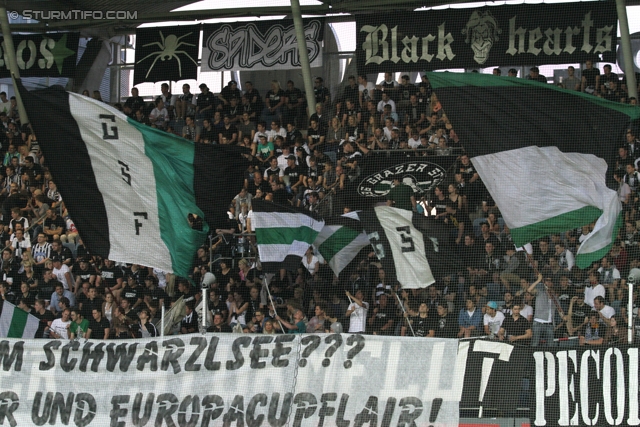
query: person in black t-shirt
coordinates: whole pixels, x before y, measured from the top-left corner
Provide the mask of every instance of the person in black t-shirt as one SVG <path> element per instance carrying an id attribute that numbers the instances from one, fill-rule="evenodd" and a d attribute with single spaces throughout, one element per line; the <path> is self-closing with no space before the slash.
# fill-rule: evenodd
<path id="1" fill-rule="evenodd" d="M 401 329 L 401 336 L 407 336 L 411 334 L 416 337 L 426 337 L 433 336 L 432 332 L 436 329 L 432 325 L 432 320 L 429 314 L 429 309 L 427 303 L 423 301 L 420 305 L 417 313 L 410 310 L 407 306 L 407 312 L 405 312 L 405 320 Z M 411 323 L 411 327 L 407 323 L 407 321 Z"/>
<path id="2" fill-rule="evenodd" d="M 359 105 L 359 98 L 360 94 L 359 91 L 359 87 L 356 81 L 356 77 L 353 75 L 348 76 L 348 85 L 344 87 L 342 95 L 342 101 L 343 99 L 346 105 L 346 101 L 351 101 L 355 105 Z"/>
<path id="3" fill-rule="evenodd" d="M 127 282 L 122 291 L 120 297 L 128 300 L 130 304 L 134 309 L 141 305 L 143 301 L 143 290 L 138 284 L 137 280 L 133 274 L 129 273 L 127 276 Z"/>
<path id="4" fill-rule="evenodd" d="M 131 109 L 132 112 L 141 111 L 144 107 L 145 103 L 143 98 L 139 96 L 139 92 L 137 88 L 131 88 L 131 97 L 127 98 L 124 105 L 125 106 Z"/>
<path id="5" fill-rule="evenodd" d="M 223 119 L 224 125 L 220 130 L 218 137 L 218 142 L 221 144 L 237 144 L 238 140 L 238 130 L 236 126 L 231 122 L 231 116 L 225 115 Z"/>
<path id="6" fill-rule="evenodd" d="M 520 302 L 513 304 L 512 311 L 512 316 L 504 319 L 498 334 L 498 338 L 501 340 L 505 340 L 511 343 L 515 343 L 523 345 L 529 345 L 532 334 L 531 324 L 528 320 L 520 315 L 520 313 L 522 306 Z"/>
<path id="7" fill-rule="evenodd" d="M 264 180 L 262 173 L 256 170 L 253 174 L 253 180 L 247 182 L 247 191 L 255 198 L 259 189 L 264 195 L 265 194 L 270 191 L 271 188 L 268 182 Z"/>
<path id="8" fill-rule="evenodd" d="M 39 323 L 38 328 L 35 335 L 35 338 L 48 338 L 48 330 L 55 317 L 51 311 L 45 309 L 45 302 L 42 298 L 35 301 L 33 308 L 35 308 L 31 312 L 32 315 L 39 319 Z"/>
<path id="9" fill-rule="evenodd" d="M 451 315 L 448 310 L 447 304 L 440 300 L 437 305 L 437 316 L 434 317 L 431 327 L 435 329 L 429 329 L 429 336 L 434 336 L 438 338 L 456 338 L 459 328 L 455 316 Z"/>
<path id="10" fill-rule="evenodd" d="M 320 77 L 316 77 L 314 81 L 315 86 L 314 89 L 314 95 L 316 103 L 322 103 L 326 107 L 331 103 L 330 94 L 329 90 L 323 85 L 323 79 Z"/>
<path id="11" fill-rule="evenodd" d="M 286 123 L 294 123 L 295 125 L 296 120 L 302 121 L 305 111 L 305 99 L 301 90 L 295 87 L 293 81 L 289 80 L 287 83 L 287 88 L 283 94 L 286 98 L 284 106 L 283 117 Z"/>
<path id="12" fill-rule="evenodd" d="M 78 303 L 80 314 L 82 314 L 83 318 L 90 319 L 92 318 L 92 310 L 95 309 L 102 310 L 102 306 L 103 300 L 97 293 L 97 289 L 93 286 L 89 288 L 88 293 L 87 299 L 78 299 Z"/>
<path id="13" fill-rule="evenodd" d="M 593 67 L 593 60 L 585 60 L 586 68 L 582 71 L 581 76 L 581 91 L 587 93 L 595 95 L 597 94 L 597 90 L 600 84 L 600 69 Z"/>
<path id="14" fill-rule="evenodd" d="M 119 300 L 120 293 L 123 286 L 123 273 L 121 268 L 116 266 L 114 261 L 110 260 L 105 260 L 100 270 L 100 275 L 98 276 L 96 281 L 97 285 L 104 293 L 109 292 L 113 293 L 115 298 Z"/>
<path id="15" fill-rule="evenodd" d="M 86 338 L 90 338 L 96 340 L 105 340 L 109 339 L 110 328 L 110 324 L 108 320 L 102 316 L 102 312 L 101 309 L 94 308 L 92 311 L 92 319 L 89 323 L 89 327 L 87 333 Z"/>
<path id="16" fill-rule="evenodd" d="M 200 134 L 200 142 L 210 144 L 214 144 L 218 143 L 218 138 L 219 134 L 218 130 L 214 129 L 211 122 L 211 119 L 203 119 L 203 128 Z"/>
<path id="17" fill-rule="evenodd" d="M 195 301 L 190 301 L 185 304 L 186 310 L 186 315 L 182 320 L 180 326 L 180 330 L 181 334 L 186 334 L 193 333 L 198 331 L 198 315 L 195 309 Z"/>
<path id="18" fill-rule="evenodd" d="M 288 192 L 294 196 L 298 194 L 300 188 L 304 187 L 304 173 L 302 170 L 302 168 L 296 165 L 296 156 L 290 154 L 287 158 L 287 162 L 288 166 L 281 173 L 280 178 L 280 182 L 284 184 Z"/>
<path id="19" fill-rule="evenodd" d="M 152 319 L 158 317 L 160 313 L 162 305 L 164 305 L 166 309 L 170 308 L 170 299 L 164 290 L 158 287 L 158 282 L 156 277 L 150 275 L 145 278 L 145 288 L 143 292 L 143 307 L 149 310 Z"/>
<path id="20" fill-rule="evenodd" d="M 368 319 L 367 324 L 369 330 L 375 335 L 391 335 L 394 333 L 395 315 L 395 307 L 389 303 L 387 294 L 381 294 L 379 297 L 379 302 L 373 311 L 373 315 Z"/>
<path id="21" fill-rule="evenodd" d="M 207 332 L 222 333 L 231 333 L 232 331 L 231 327 L 227 324 L 222 314 L 218 312 L 214 314 L 213 320 L 213 324 L 207 330 Z"/>
<path id="22" fill-rule="evenodd" d="M 57 215 L 57 208 L 51 207 L 47 212 L 47 216 L 44 220 L 43 227 L 43 231 L 47 237 L 50 244 L 64 232 L 66 225 L 64 219 Z"/>
<path id="23" fill-rule="evenodd" d="M 448 202 L 446 205 L 446 213 L 444 221 L 449 227 L 451 231 L 451 235 L 456 245 L 460 245 L 464 242 L 463 237 L 465 230 L 468 226 L 469 222 L 467 217 L 460 212 L 459 212 L 457 204 L 453 202 Z M 470 226 L 469 229 L 470 232 Z"/>
<path id="24" fill-rule="evenodd" d="M 231 104 L 231 100 L 235 98 L 239 100 L 242 95 L 241 91 L 238 89 L 236 81 L 232 80 L 233 81 L 229 81 L 228 85 L 224 87 L 218 95 L 218 99 L 222 102 L 224 106 L 228 106 Z"/>
<path id="25" fill-rule="evenodd" d="M 225 321 L 228 317 L 228 307 L 226 303 L 226 297 L 227 293 L 215 287 L 209 289 L 209 296 L 208 309 L 213 315 L 217 314 L 221 314 Z"/>
<path id="26" fill-rule="evenodd" d="M 213 115 L 215 108 L 215 102 L 216 98 L 214 94 L 210 92 L 208 86 L 203 83 L 199 86 L 201 93 L 197 96 L 196 107 L 197 118 L 201 119 L 214 117 Z"/>

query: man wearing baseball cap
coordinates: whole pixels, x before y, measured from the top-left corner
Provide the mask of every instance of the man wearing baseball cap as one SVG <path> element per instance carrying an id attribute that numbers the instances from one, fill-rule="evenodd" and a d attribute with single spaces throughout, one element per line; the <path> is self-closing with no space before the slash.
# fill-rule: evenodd
<path id="1" fill-rule="evenodd" d="M 498 306 L 496 301 L 489 301 L 485 308 L 485 312 L 483 320 L 484 330 L 485 335 L 488 335 L 493 338 L 497 336 L 500 329 L 505 318 L 504 314 L 500 311 L 498 311 Z"/>

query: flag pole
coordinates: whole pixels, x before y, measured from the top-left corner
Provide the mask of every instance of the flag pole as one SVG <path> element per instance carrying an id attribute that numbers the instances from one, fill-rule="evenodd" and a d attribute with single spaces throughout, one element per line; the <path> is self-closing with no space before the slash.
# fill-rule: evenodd
<path id="1" fill-rule="evenodd" d="M 10 70 L 12 82 L 14 86 L 14 95 L 16 98 L 21 125 L 23 125 L 29 122 L 22 100 L 20 93 L 17 89 L 16 79 L 20 79 L 20 76 L 15 54 L 15 50 L 10 29 L 6 7 L 0 7 L 0 23 L 4 40 L 4 48 L 9 70 Z"/>
<path id="2" fill-rule="evenodd" d="M 164 304 L 162 304 L 161 309 L 161 332 L 160 337 L 163 338 L 164 336 L 164 331 L 165 313 L 165 308 Z"/>
<path id="3" fill-rule="evenodd" d="M 267 274 L 266 273 L 263 279 L 263 286 L 266 288 L 268 296 L 277 318 L 277 312 L 276 307 L 269 289 L 268 284 Z M 283 326 L 280 320 L 276 319 L 278 322 L 282 331 L 284 332 L 285 331 Z"/>
<path id="4" fill-rule="evenodd" d="M 411 324 L 407 316 L 407 312 L 397 292 L 395 294 L 398 301 L 403 312 L 404 316 L 403 316 L 406 321 L 407 322 L 414 337 L 416 336 Z"/>
<path id="5" fill-rule="evenodd" d="M 627 324 L 628 344 L 633 343 L 634 334 L 633 336 L 634 329 L 633 320 L 633 291 L 635 283 L 635 278 L 629 277 L 628 284 L 628 299 L 627 316 L 628 326 Z"/>
<path id="6" fill-rule="evenodd" d="M 206 299 L 207 291 L 207 290 L 203 285 L 202 290 L 202 325 L 204 333 L 206 333 L 207 323 L 207 322 L 208 303 Z"/>

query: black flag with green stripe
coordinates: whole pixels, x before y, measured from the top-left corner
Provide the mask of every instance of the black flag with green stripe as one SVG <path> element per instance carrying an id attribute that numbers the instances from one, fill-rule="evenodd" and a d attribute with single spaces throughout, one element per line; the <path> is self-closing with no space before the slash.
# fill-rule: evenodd
<path id="1" fill-rule="evenodd" d="M 427 73 L 444 111 L 460 138 L 482 180 L 499 207 L 516 245 L 521 246 L 538 238 L 594 223 L 593 231 L 580 245 L 576 255 L 576 264 L 584 269 L 608 252 L 623 221 L 621 205 L 616 192 L 607 187 L 608 170 L 631 122 L 640 118 L 640 107 L 613 102 L 591 95 L 529 80 L 472 73 Z"/>

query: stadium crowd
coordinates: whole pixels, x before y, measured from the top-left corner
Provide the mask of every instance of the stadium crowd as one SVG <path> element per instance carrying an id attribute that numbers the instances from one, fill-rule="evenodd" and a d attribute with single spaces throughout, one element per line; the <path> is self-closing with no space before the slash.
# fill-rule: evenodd
<path id="1" fill-rule="evenodd" d="M 89 253 L 71 219 L 30 126 L 20 126 L 15 107 L 0 114 L 2 153 L 4 172 L 0 194 L 3 221 L 0 294 L 2 302 L 10 302 L 41 320 L 36 337 L 109 339 L 158 336 L 160 311 L 184 303 L 180 322 L 167 333 L 189 333 L 200 331 L 203 304 L 209 332 L 272 333 L 308 333 L 343 332 L 401 336 L 462 338 L 484 337 L 527 345 L 612 345 L 625 343 L 629 326 L 640 339 L 640 324 L 627 324 L 628 272 L 640 266 L 640 174 L 637 170 L 640 153 L 636 130 L 631 127 L 620 143 L 614 169 L 617 189 L 624 208 L 625 223 L 610 253 L 584 271 L 575 267 L 574 256 L 594 224 L 534 241 L 530 254 L 513 245 L 508 229 L 480 179 L 425 75 L 416 85 L 404 74 L 398 83 L 391 72 L 379 83 L 368 82 L 366 76 L 351 76 L 334 100 L 321 78 L 315 78 L 315 112 L 307 119 L 304 94 L 290 80 L 284 88 L 274 79 L 264 97 L 247 81 L 242 92 L 233 80 L 217 95 L 203 83 L 197 96 L 186 83 L 180 95 L 171 94 L 166 83 L 153 103 L 146 102 L 133 87 L 130 97 L 114 106 L 135 120 L 203 144 L 237 144 L 251 149 L 244 187 L 230 204 L 228 224 L 211 232 L 211 239 L 195 253 L 192 274 L 184 279 L 146 266 L 117 264 Z M 408 158 L 457 155 L 453 173 L 426 198 L 417 200 L 408 186 L 398 181 L 387 197 L 387 204 L 429 215 L 431 221 L 449 232 L 456 268 L 441 275 L 429 288 L 405 290 L 385 272 L 373 253 L 366 250 L 337 278 L 319 255 L 310 247 L 297 271 L 280 270 L 265 289 L 251 225 L 251 200 L 262 199 L 297 206 L 327 218 L 353 210 L 350 191 L 366 162 L 374 162 L 380 150 L 394 150 Z M 603 74 L 590 61 L 577 79 L 571 66 L 562 86 L 621 102 L 636 103 L 626 97 L 624 82 L 605 64 Z M 547 82 L 535 66 L 526 78 Z M 207 301 L 202 301 L 201 287 L 207 288 Z M 640 304 L 634 291 L 633 306 Z M 513 69 L 506 78 L 517 78 Z"/>

